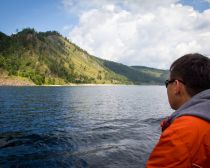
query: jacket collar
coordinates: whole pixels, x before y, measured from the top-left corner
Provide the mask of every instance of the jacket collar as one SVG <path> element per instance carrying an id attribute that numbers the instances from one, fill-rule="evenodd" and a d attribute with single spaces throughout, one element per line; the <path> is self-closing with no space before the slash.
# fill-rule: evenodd
<path id="1" fill-rule="evenodd" d="M 195 116 L 207 121 L 210 122 L 210 89 L 208 89 L 206 90 L 201 92 L 192 97 L 189 101 L 184 104 L 170 116 L 165 120 L 161 123 L 162 129 L 163 130 L 164 130 L 177 118 L 183 116 Z"/>

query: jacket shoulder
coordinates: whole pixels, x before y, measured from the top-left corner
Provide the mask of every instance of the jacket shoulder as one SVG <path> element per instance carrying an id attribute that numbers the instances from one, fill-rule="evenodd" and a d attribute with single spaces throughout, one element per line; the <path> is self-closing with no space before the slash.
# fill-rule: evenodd
<path id="1" fill-rule="evenodd" d="M 191 167 L 194 159 L 194 157 L 197 153 L 195 152 L 199 151 L 200 144 L 202 144 L 207 134 L 208 134 L 209 137 L 210 131 L 210 124 L 207 122 L 199 118 L 191 116 L 183 116 L 174 120 L 172 124 L 163 132 L 158 143 L 152 152 L 149 159 L 147 163 L 147 167 L 181 167 L 179 166 L 186 167 Z"/>
<path id="2" fill-rule="evenodd" d="M 207 121 L 197 117 L 191 116 L 183 116 L 181 117 L 180 117 L 175 120 L 174 121 L 171 126 L 171 130 L 172 130 L 177 134 L 180 139 L 186 146 L 189 152 L 189 156 L 190 156 L 192 162 L 194 162 L 201 159 L 205 160 L 205 157 L 209 157 L 206 159 L 209 160 L 208 163 L 209 166 L 210 164 L 210 140 L 209 142 L 210 136 L 210 122 Z M 198 152 L 200 155 L 200 157 L 197 156 Z"/>
<path id="3" fill-rule="evenodd" d="M 193 116 L 182 116 L 174 120 L 174 122 L 169 126 L 168 130 L 169 132 L 172 131 L 176 133 L 180 138 L 183 142 L 189 142 L 193 143 L 193 140 L 198 141 L 199 138 L 204 139 L 201 137 L 208 135 L 210 132 L 210 122 L 204 120 L 200 118 Z M 191 146 L 187 146 L 190 147 L 191 149 Z M 167 133 L 167 128 L 166 131 Z M 164 132 L 163 133 L 164 135 Z"/>

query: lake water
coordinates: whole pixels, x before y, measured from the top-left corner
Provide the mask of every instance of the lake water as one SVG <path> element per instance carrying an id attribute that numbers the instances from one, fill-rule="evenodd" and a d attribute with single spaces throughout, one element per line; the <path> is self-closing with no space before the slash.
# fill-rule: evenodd
<path id="1" fill-rule="evenodd" d="M 165 86 L 78 86 L 76 87 L 0 87 L 0 167 L 32 167 L 36 168 L 41 167 L 69 167 L 78 168 L 82 167 L 105 168 L 135 168 L 144 167 L 150 153 L 158 139 L 161 131 L 159 125 L 161 120 L 172 112 L 168 104 Z"/>

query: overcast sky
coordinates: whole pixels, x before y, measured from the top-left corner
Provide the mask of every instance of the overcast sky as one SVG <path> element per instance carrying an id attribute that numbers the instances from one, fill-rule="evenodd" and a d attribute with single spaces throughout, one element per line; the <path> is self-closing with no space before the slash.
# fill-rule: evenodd
<path id="1" fill-rule="evenodd" d="M 89 0 L 8 0 L 1 0 L 0 11 L 0 30 L 8 35 L 25 27 L 32 27 L 39 31 L 56 30 L 68 38 L 82 48 L 86 50 L 91 54 L 101 58 L 118 62 L 128 65 L 140 65 L 158 68 L 168 69 L 171 63 L 177 58 L 187 53 L 198 52 L 206 55 L 210 55 L 210 0 L 184 0 L 180 1 L 176 0 Z"/>

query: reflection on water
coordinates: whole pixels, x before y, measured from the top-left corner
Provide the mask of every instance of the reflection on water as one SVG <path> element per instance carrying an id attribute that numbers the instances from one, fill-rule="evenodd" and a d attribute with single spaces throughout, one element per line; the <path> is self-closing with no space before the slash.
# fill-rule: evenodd
<path id="1" fill-rule="evenodd" d="M 144 167 L 146 161 L 151 151 L 159 136 L 160 132 L 159 124 L 162 118 L 166 116 L 171 112 L 167 102 L 167 98 L 165 88 L 161 86 L 99 86 L 93 87 L 0 87 L 0 167 L 83 167 L 105 167 L 109 168 L 122 167 Z"/>

